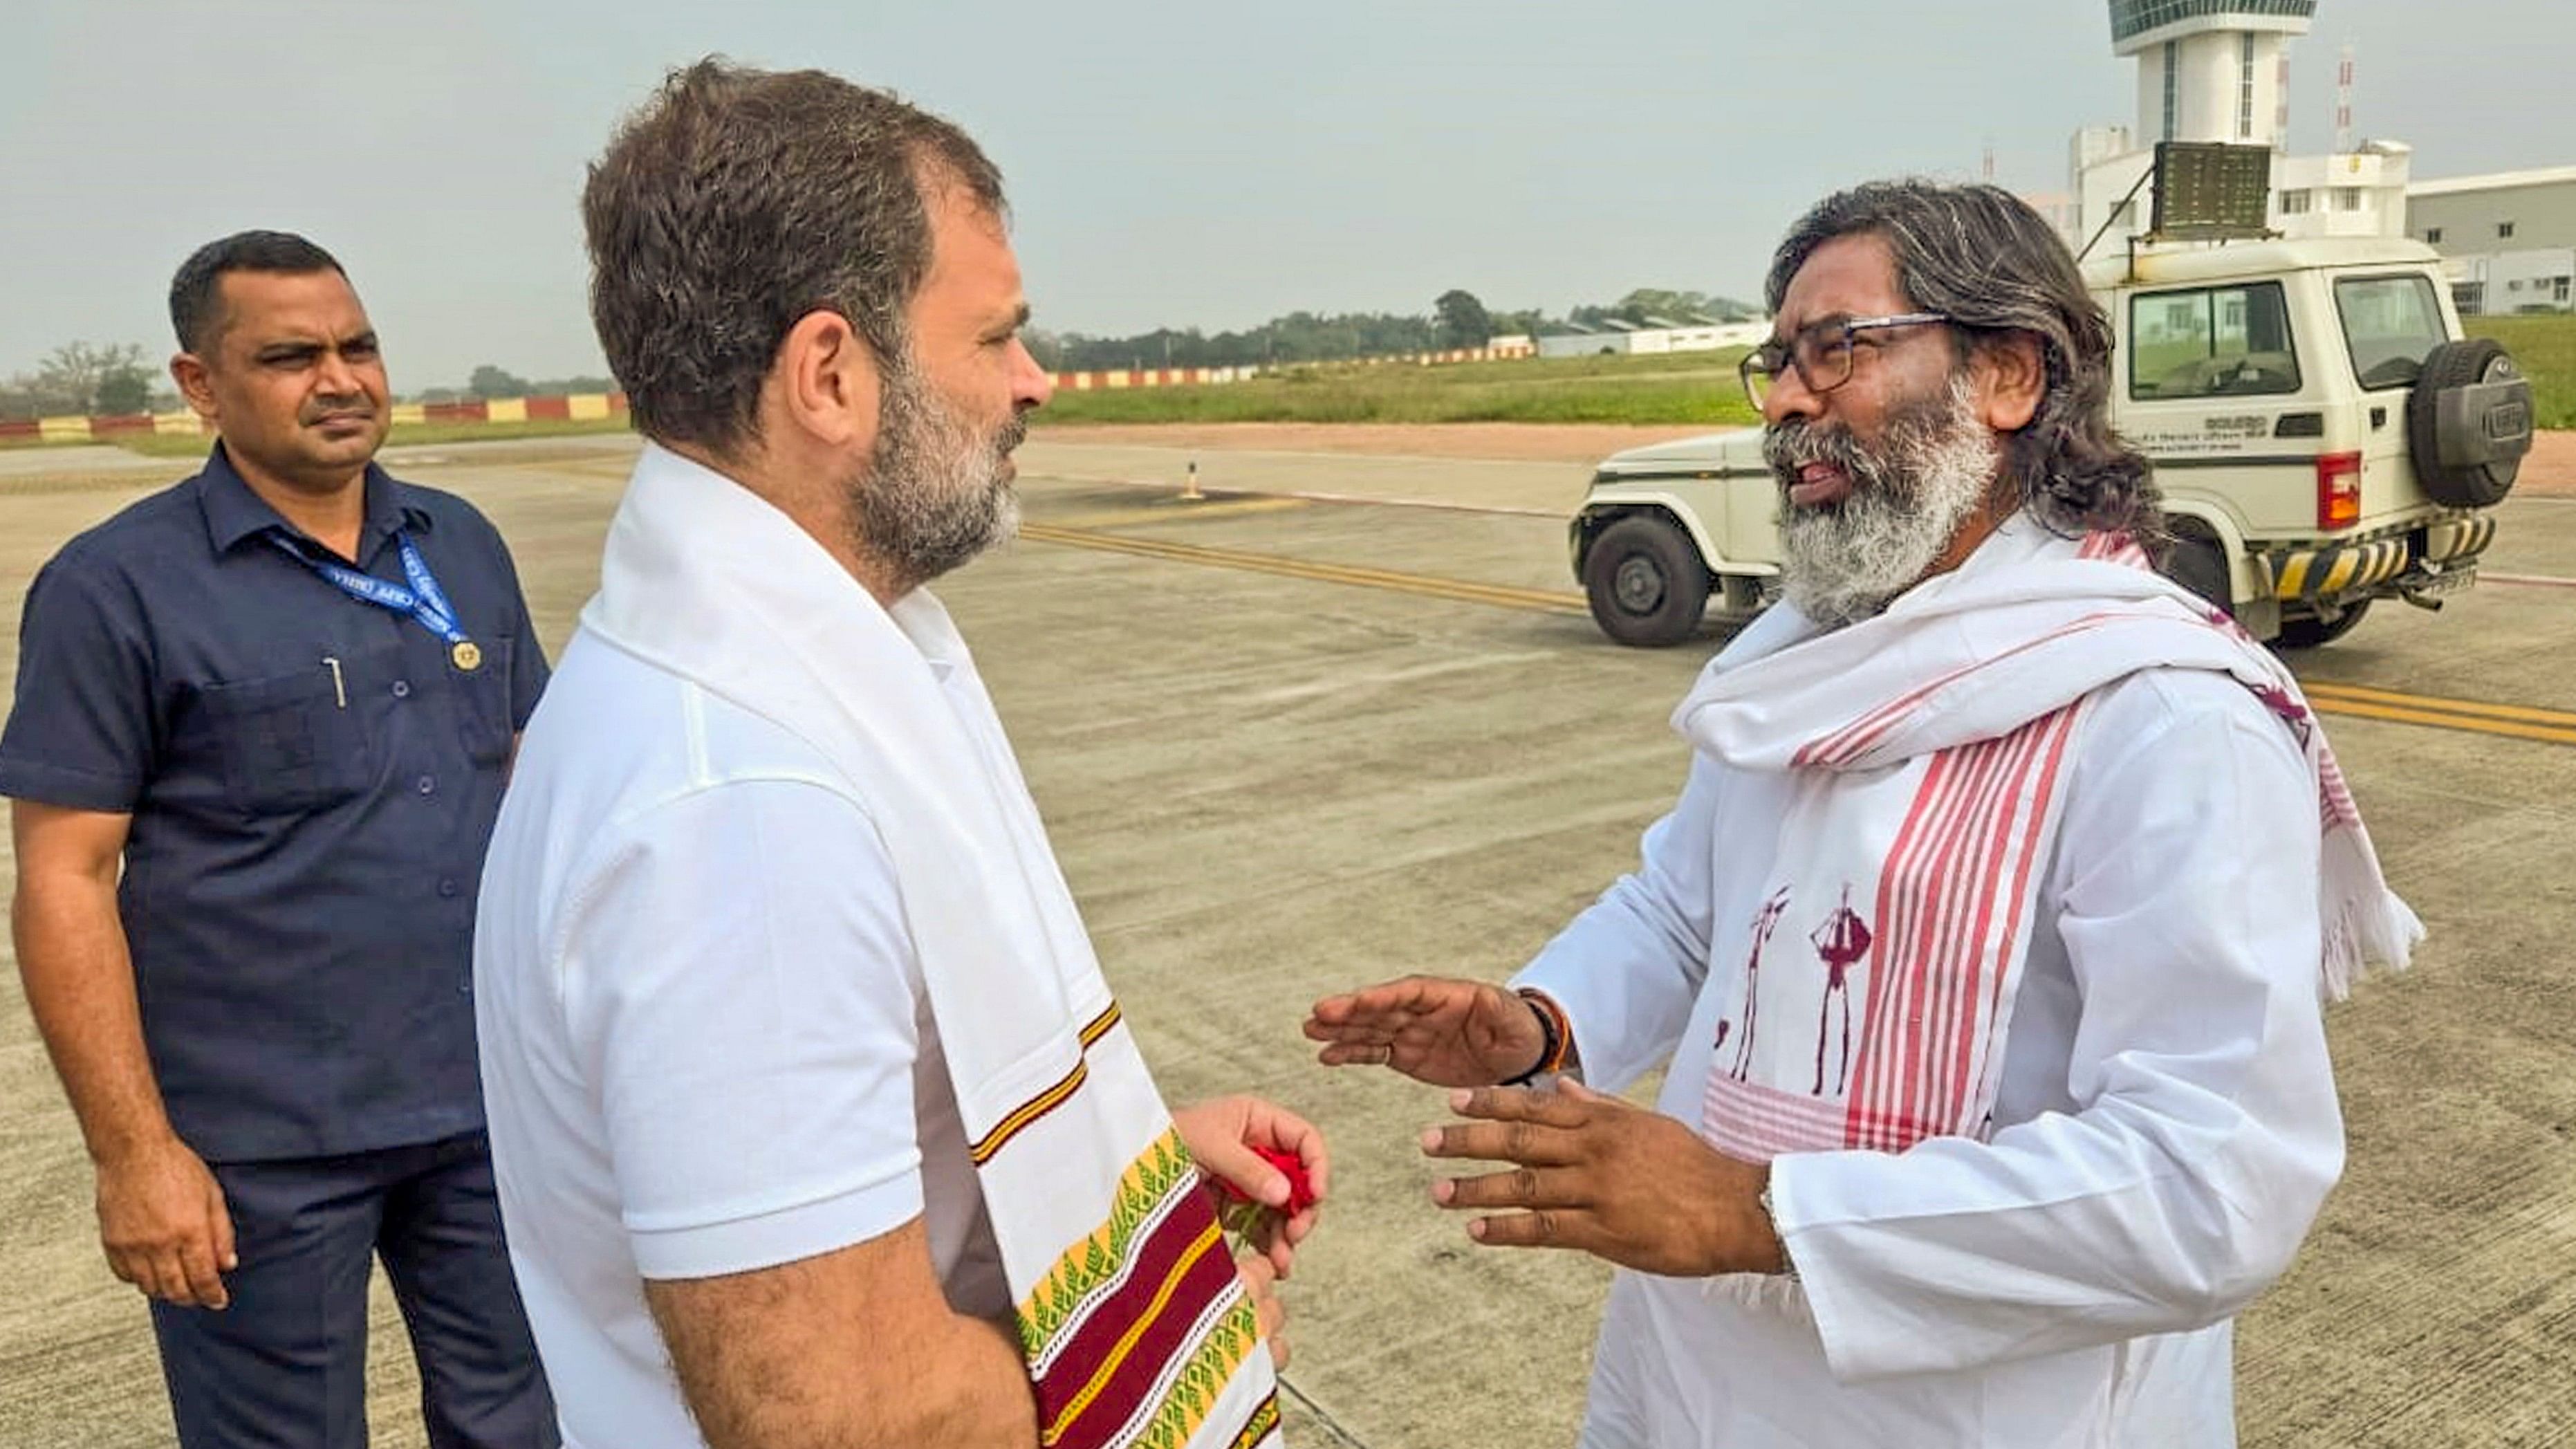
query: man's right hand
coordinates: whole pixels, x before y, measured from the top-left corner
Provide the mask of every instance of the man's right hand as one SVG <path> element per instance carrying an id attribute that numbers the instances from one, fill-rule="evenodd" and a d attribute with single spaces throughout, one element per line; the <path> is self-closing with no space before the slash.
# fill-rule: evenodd
<path id="1" fill-rule="evenodd" d="M 1533 1006 L 1517 995 L 1491 983 L 1417 975 L 1318 1000 L 1302 1029 L 1308 1038 L 1325 1044 L 1317 1059 L 1325 1065 L 1383 1065 L 1428 1084 L 1457 1087 L 1491 1086 L 1529 1072 L 1542 1058 L 1546 1040 Z"/>
<path id="2" fill-rule="evenodd" d="M 222 1189 L 202 1160 L 176 1137 L 169 1135 L 98 1162 L 96 1198 L 102 1241 L 112 1272 L 152 1298 L 180 1306 L 222 1309 L 230 1303 L 221 1274 L 237 1266 L 233 1228 Z"/>

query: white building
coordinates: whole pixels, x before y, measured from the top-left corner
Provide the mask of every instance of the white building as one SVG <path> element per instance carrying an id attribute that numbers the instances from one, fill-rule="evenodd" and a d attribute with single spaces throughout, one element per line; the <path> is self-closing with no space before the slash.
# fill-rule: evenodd
<path id="1" fill-rule="evenodd" d="M 1769 337 L 1770 323 L 1766 320 L 1741 323 L 1677 323 L 1642 327 L 1612 320 L 1593 328 L 1568 322 L 1568 331 L 1542 335 L 1538 339 L 1538 354 L 1542 359 L 1602 355 L 1646 355 L 1755 346 Z"/>
<path id="2" fill-rule="evenodd" d="M 2576 310 L 2576 165 L 2555 168 L 2440 179 L 2416 183 L 2409 191 L 2409 217 L 2413 233 L 2443 253 L 2457 307 L 2464 315 Z"/>
<path id="3" fill-rule="evenodd" d="M 2078 247 L 2103 232 L 2096 254 L 2148 229 L 2153 213 L 2151 172 L 2157 141 L 2210 142 L 2269 147 L 2275 152 L 2269 225 L 2291 237 L 2404 235 L 2411 149 L 2400 143 L 2374 140 L 2334 155 L 2295 157 L 2285 154 L 2287 45 L 2309 31 L 2317 0 L 2109 0 L 2114 53 L 2137 60 L 2136 127 L 2103 126 L 2084 129 L 2073 138 L 2069 159 L 2077 225 L 2070 233 Z"/>

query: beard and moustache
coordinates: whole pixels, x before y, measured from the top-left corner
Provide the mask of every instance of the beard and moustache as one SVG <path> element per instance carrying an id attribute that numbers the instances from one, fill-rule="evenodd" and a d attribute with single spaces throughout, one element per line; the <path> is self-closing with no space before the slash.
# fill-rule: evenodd
<path id="1" fill-rule="evenodd" d="M 884 373 L 877 437 L 865 472 L 845 484 L 852 538 L 860 551 L 884 569 L 899 594 L 948 573 L 1014 535 L 1020 507 L 1009 477 L 1009 455 L 1027 436 L 1026 416 L 1018 413 L 987 435 L 946 402 L 907 360 Z"/>
<path id="2" fill-rule="evenodd" d="M 1943 391 L 1890 410 L 1877 447 L 1864 446 L 1845 426 L 1824 427 L 1796 420 L 1771 428 L 1763 450 L 1781 490 L 1783 594 L 1800 612 L 1830 628 L 1868 618 L 1925 577 L 1965 524 L 1987 503 L 1995 486 L 2000 450 L 1997 438 L 1977 414 L 1969 380 L 1959 376 Z M 1832 464 L 1849 480 L 1849 493 L 1837 503 L 1812 508 L 1793 505 L 1788 494 L 1802 467 L 1816 463 Z"/>

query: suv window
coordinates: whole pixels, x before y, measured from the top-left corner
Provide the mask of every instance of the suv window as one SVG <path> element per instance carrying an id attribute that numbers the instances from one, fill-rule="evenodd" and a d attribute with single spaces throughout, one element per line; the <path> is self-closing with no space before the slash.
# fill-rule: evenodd
<path id="1" fill-rule="evenodd" d="M 2447 340 L 2432 280 L 2419 274 L 2387 277 L 2337 279 L 2333 288 L 2356 379 L 2364 389 L 2398 388 L 2414 383 L 2427 353 Z"/>
<path id="2" fill-rule="evenodd" d="M 2236 286 L 2139 294 L 2131 302 L 2130 397 L 2141 400 L 2296 393 L 2302 386 L 2283 288 L 2277 281 Z"/>

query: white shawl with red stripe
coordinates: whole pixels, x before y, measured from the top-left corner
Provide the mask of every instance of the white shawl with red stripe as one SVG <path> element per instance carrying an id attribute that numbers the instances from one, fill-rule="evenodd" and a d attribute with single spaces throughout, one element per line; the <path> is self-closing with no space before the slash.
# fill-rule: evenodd
<path id="1" fill-rule="evenodd" d="M 2340 997 L 2365 961 L 2402 966 L 2422 928 L 2387 886 L 2334 756 L 2290 673 L 2223 615 L 2155 574 L 2125 538 L 2052 539 L 2026 515 L 2007 525 L 2028 555 L 2002 567 L 1967 569 L 1921 584 L 1876 617 L 1827 634 L 1786 608 L 1758 623 L 1714 664 L 1678 709 L 1673 723 L 1699 750 L 1736 769 L 1779 777 L 1786 804 L 1774 865 L 1751 920 L 1721 923 L 1711 969 L 1744 973 L 1737 1004 L 1721 1018 L 1704 1102 L 1703 1134 L 1724 1152 L 1757 1163 L 1788 1152 L 1853 1149 L 1899 1152 L 1929 1136 L 1987 1136 L 2001 1061 L 2035 920 L 2073 758 L 2096 692 L 2144 669 L 2203 669 L 2231 675 L 2274 712 L 2302 749 L 2316 779 L 2322 835 L 2322 991 Z M 1766 955 L 1793 969 L 1764 971 Z"/>

